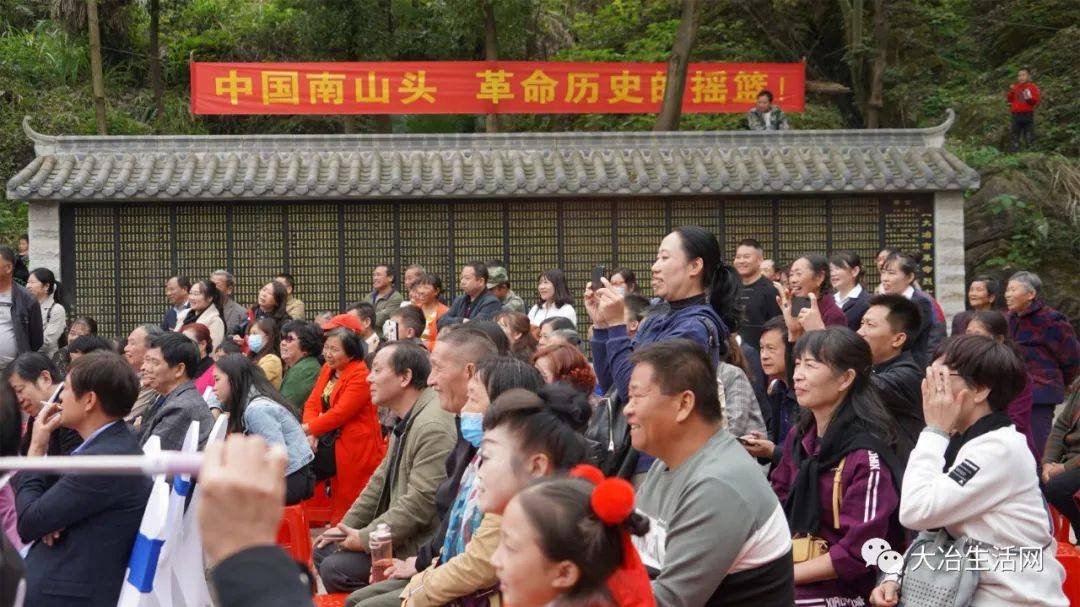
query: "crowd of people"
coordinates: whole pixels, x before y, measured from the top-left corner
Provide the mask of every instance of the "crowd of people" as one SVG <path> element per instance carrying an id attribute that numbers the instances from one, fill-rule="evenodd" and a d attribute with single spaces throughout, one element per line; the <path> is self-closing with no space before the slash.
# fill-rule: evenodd
<path id="1" fill-rule="evenodd" d="M 250 307 L 235 301 L 236 277 L 222 269 L 202 279 L 176 275 L 165 283 L 163 311 L 118 339 L 100 335 L 94 318 L 70 314 L 62 287 L 47 268 L 29 270 L 23 287 L 14 277 L 18 254 L 0 246 L 0 455 L 138 454 L 153 436 L 165 450 L 180 450 L 192 420 L 200 423 L 199 447 L 205 451 L 199 519 L 220 605 L 308 605 L 312 595 L 283 551 L 273 547 L 282 509 L 326 491 L 332 523 L 314 541 L 313 570 L 328 593 L 348 593 L 347 605 L 566 604 L 637 606 L 764 605 L 921 605 L 903 583 L 927 575 L 907 546 L 984 547 L 992 566 L 966 589 L 975 605 L 1067 605 L 1047 500 L 1080 531 L 1080 445 L 1078 441 L 1080 346 L 1066 317 L 1046 305 L 1039 276 L 1020 270 L 1003 282 L 980 275 L 969 284 L 969 309 L 947 322 L 938 302 L 920 287 L 916 258 L 888 247 L 876 257 L 881 284 L 869 285 L 859 254 L 807 252 L 784 267 L 766 258 L 760 241 L 742 239 L 729 266 L 713 233 L 684 225 L 660 241 L 646 296 L 630 268 L 612 268 L 582 285 L 571 285 L 557 267 L 538 274 L 533 305 L 511 290 L 508 269 L 500 262 L 470 262 L 461 266 L 458 297 L 448 302 L 441 279 L 419 265 L 374 267 L 370 295 L 340 311 L 312 312 L 298 296 L 297 280 L 286 272 L 267 281 Z M 5 549 L 20 550 L 27 605 L 115 605 L 151 486 L 144 477 L 19 474 L 0 489 L 0 532 Z M 227 413 L 229 440 L 206 444 L 214 419 Z M 891 545 L 900 564 L 883 564 L 873 542 Z M 1036 551 L 1040 567 L 1032 567 L 1022 551 Z M 393 558 L 381 556 L 388 533 Z"/>

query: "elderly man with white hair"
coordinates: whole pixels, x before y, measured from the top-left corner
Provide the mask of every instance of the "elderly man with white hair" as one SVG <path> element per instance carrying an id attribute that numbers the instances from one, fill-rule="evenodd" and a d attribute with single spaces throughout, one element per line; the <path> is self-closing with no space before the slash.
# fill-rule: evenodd
<path id="1" fill-rule="evenodd" d="M 1064 400 L 1066 387 L 1075 379 L 1080 369 L 1080 348 L 1073 328 L 1065 315 L 1047 305 L 1042 297 L 1043 282 L 1034 272 L 1020 271 L 1010 276 L 1005 293 L 1011 337 L 1019 348 L 1033 383 L 1033 406 L 1031 416 L 1032 434 L 1040 459 L 1045 448 L 1053 419 L 1054 408 Z"/>
<path id="2" fill-rule="evenodd" d="M 247 321 L 247 310 L 233 298 L 236 285 L 234 275 L 225 270 L 219 269 L 212 274 L 210 279 L 222 294 L 223 319 L 225 323 L 227 334 L 232 335 L 239 333 Z"/>

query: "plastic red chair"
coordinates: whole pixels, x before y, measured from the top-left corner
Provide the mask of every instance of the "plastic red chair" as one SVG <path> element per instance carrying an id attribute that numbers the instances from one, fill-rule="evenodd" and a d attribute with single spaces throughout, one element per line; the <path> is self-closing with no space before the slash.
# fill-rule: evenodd
<path id="1" fill-rule="evenodd" d="M 299 505 L 285 507 L 283 517 L 278 531 L 277 544 L 285 550 L 297 561 L 303 563 L 310 563 L 312 556 L 312 548 L 310 536 L 310 528 L 306 519 L 303 507 Z"/>
<path id="2" fill-rule="evenodd" d="M 1050 510 L 1054 525 L 1054 535 L 1058 542 L 1057 558 L 1065 570 L 1066 576 L 1062 589 L 1072 605 L 1080 605 L 1080 552 L 1070 539 L 1070 523 L 1067 518 L 1051 506 Z"/>
<path id="3" fill-rule="evenodd" d="M 313 496 L 307 500 L 301 502 L 307 522 L 311 527 L 317 527 L 328 525 L 331 521 L 331 513 L 332 511 L 331 502 L 327 492 L 328 487 L 326 481 L 320 481 L 315 486 Z"/>
<path id="4" fill-rule="evenodd" d="M 317 595 L 313 597 L 315 607 L 343 607 L 347 598 L 350 595 L 343 593 L 339 593 L 337 594 L 329 594 Z"/>
<path id="5" fill-rule="evenodd" d="M 1054 526 L 1054 538 L 1060 543 L 1071 543 L 1070 536 L 1070 523 L 1067 518 L 1052 506 L 1049 506 Z"/>

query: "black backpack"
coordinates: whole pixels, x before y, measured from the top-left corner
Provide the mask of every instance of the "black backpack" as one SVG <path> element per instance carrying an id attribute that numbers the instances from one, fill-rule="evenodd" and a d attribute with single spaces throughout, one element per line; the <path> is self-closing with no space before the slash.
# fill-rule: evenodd
<path id="1" fill-rule="evenodd" d="M 617 389 L 613 387 L 594 408 L 593 413 L 585 433 L 586 439 L 589 445 L 591 459 L 603 472 L 606 476 L 617 476 L 629 454 L 633 451 L 630 445 L 629 429 L 623 413 L 625 402 L 618 394 Z"/>

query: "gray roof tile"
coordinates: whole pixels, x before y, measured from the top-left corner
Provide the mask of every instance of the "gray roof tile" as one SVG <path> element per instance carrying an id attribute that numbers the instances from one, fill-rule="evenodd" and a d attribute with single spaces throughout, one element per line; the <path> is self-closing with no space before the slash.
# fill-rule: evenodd
<path id="1" fill-rule="evenodd" d="M 8 199 L 78 201 L 201 200 L 228 198 L 278 198 L 513 197 L 595 195 L 740 194 L 961 190 L 979 185 L 979 175 L 943 147 L 944 135 L 955 117 L 950 109 L 947 120 L 939 126 L 923 129 L 755 132 L 504 133 L 500 134 L 410 135 L 112 136 L 48 136 L 34 132 L 25 118 L 23 128 L 35 144 L 36 158 L 6 184 Z"/>

